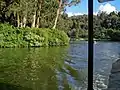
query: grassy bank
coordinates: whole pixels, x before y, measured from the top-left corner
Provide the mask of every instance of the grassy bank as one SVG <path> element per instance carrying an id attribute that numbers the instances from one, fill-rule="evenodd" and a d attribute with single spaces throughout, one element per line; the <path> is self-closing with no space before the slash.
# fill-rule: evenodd
<path id="1" fill-rule="evenodd" d="M 0 47 L 34 47 L 49 46 L 55 46 L 68 45 L 69 43 L 69 39 L 65 32 L 60 30 L 55 29 L 41 28 L 17 28 L 8 24 L 0 24 Z"/>

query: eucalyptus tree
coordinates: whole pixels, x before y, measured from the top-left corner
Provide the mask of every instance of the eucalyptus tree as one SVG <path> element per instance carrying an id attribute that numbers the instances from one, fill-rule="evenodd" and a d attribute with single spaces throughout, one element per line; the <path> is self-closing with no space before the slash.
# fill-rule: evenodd
<path id="1" fill-rule="evenodd" d="M 59 16 L 59 14 L 60 14 L 62 9 L 63 9 L 67 6 L 77 5 L 80 1 L 81 0 L 57 0 L 58 2 L 58 7 L 56 16 L 53 28 L 54 30 L 56 27 Z"/>
<path id="2" fill-rule="evenodd" d="M 33 13 L 34 11 L 33 15 L 33 19 L 30 19 L 34 22 L 32 22 L 32 26 L 30 27 L 38 27 L 36 28 L 43 27 L 51 27 L 53 24 L 53 20 L 55 16 L 55 12 L 57 8 L 57 1 L 53 0 L 34 0 L 35 2 L 33 7 L 34 7 Z"/>
<path id="3" fill-rule="evenodd" d="M 16 21 L 15 22 L 17 21 L 17 27 L 25 27 L 27 22 L 27 19 L 29 11 L 31 11 L 30 6 L 32 2 L 31 2 L 28 0 L 14 0 L 12 4 L 8 6 L 10 7 L 9 8 L 6 14 L 8 17 L 13 13 L 14 16 Z M 12 21 L 11 19 L 10 23 Z"/>
<path id="4" fill-rule="evenodd" d="M 40 22 L 40 17 L 42 6 L 42 5 L 44 1 L 45 0 L 38 0 L 37 7 L 37 18 L 36 27 L 39 28 Z"/>
<path id="5" fill-rule="evenodd" d="M 41 27 L 52 28 L 54 21 L 53 21 L 56 15 L 55 16 L 58 5 L 57 7 L 57 1 L 55 0 L 44 0 L 44 3 L 43 1 L 41 10 L 40 19 L 40 23 L 39 27 Z"/>

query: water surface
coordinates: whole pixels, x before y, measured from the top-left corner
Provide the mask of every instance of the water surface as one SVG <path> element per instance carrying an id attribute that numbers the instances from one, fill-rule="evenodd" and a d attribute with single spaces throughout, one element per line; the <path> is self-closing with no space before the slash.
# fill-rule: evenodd
<path id="1" fill-rule="evenodd" d="M 87 44 L 84 42 L 77 43 L 75 42 L 73 43 L 71 43 L 70 46 L 64 47 L 51 47 L 47 48 L 43 47 L 39 48 L 28 48 L 30 49 L 24 48 L 12 48 L 0 49 L 0 90 L 85 90 L 85 89 L 87 86 Z"/>
<path id="2" fill-rule="evenodd" d="M 74 41 L 76 42 L 71 42 L 69 46 L 65 47 L 51 47 L 47 48 L 43 47 L 39 48 L 28 48 L 30 49 L 24 48 L 12 48 L 0 49 L 0 90 L 87 90 L 87 78 L 88 70 L 87 72 L 88 62 L 87 64 L 88 56 L 88 43 L 85 41 Z M 103 90 L 107 88 L 108 80 L 111 68 L 112 68 L 112 63 L 116 61 L 120 56 L 120 43 L 118 42 L 102 42 L 98 41 L 94 46 L 94 89 L 97 90 Z"/>
<path id="3" fill-rule="evenodd" d="M 112 67 L 112 63 L 114 63 L 119 57 L 120 59 L 120 42 L 106 42 L 108 41 L 104 42 L 99 42 L 101 41 L 97 42 L 94 46 L 94 80 L 95 90 L 99 89 L 100 90 L 106 89 L 108 84 L 108 81 L 110 73 Z"/>

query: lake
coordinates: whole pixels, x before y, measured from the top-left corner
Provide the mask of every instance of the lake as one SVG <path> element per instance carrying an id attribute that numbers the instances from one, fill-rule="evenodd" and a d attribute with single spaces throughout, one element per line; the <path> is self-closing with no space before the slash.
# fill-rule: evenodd
<path id="1" fill-rule="evenodd" d="M 87 41 L 73 41 L 75 42 L 71 42 L 69 46 L 61 47 L 51 47 L 47 48 L 43 47 L 39 48 L 10 48 L 0 49 L 0 90 L 87 90 L 87 85 L 88 65 L 87 61 L 88 59 L 88 45 Z M 94 60 L 94 85 L 95 89 L 99 89 L 100 90 L 105 89 L 108 82 L 108 76 L 109 76 L 112 64 L 118 57 L 119 59 L 120 47 L 120 43 L 116 42 L 97 42 L 94 46 L 94 55 L 95 53 Z"/>
<path id="2" fill-rule="evenodd" d="M 107 88 L 108 82 L 109 77 L 112 66 L 112 64 L 116 61 L 117 61 L 118 58 L 120 58 L 120 42 L 111 42 L 108 41 L 104 42 L 97 42 L 94 46 L 94 76 L 95 90 L 97 89 L 102 90 Z"/>

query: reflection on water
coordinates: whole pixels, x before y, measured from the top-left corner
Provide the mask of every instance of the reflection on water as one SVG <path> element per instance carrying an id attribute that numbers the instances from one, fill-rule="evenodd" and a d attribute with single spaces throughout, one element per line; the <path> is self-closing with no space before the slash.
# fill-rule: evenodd
<path id="1" fill-rule="evenodd" d="M 88 49 L 87 42 L 77 41 L 78 42 L 73 42 L 67 47 L 62 47 L 38 48 L 34 48 L 26 49 L 28 48 L 16 49 L 12 48 L 11 50 L 10 48 L 4 49 L 0 49 L 0 90 L 86 90 L 87 84 L 87 62 L 88 58 L 87 57 Z M 107 88 L 108 80 L 112 66 L 112 63 L 116 61 L 120 56 L 120 43 L 118 42 L 97 42 L 94 46 L 94 84 L 95 90 L 103 90 Z"/>
<path id="2" fill-rule="evenodd" d="M 5 83 L 0 83 L 0 90 L 33 90 L 31 88 L 21 87 L 22 86 L 13 85 Z"/>
<path id="3" fill-rule="evenodd" d="M 85 90 L 85 89 L 87 86 L 87 64 L 86 51 L 83 49 L 88 46 L 84 45 L 81 45 L 85 43 L 84 42 L 80 44 L 72 44 L 68 47 L 57 47 L 43 48 L 45 47 L 39 48 L 32 48 L 28 49 L 26 48 L 16 49 L 12 48 L 0 49 L 0 90 L 80 90 Z M 82 53 L 79 51 L 82 50 Z"/>

